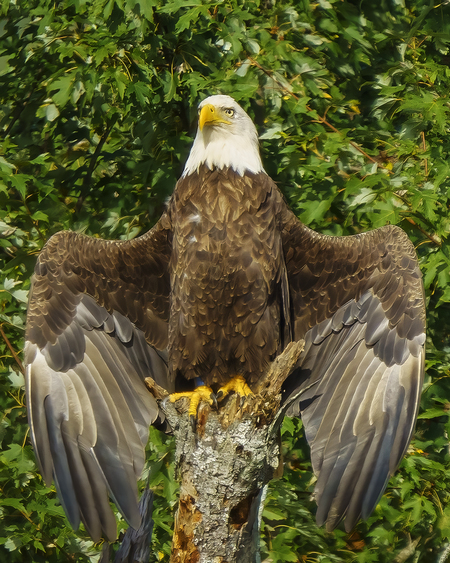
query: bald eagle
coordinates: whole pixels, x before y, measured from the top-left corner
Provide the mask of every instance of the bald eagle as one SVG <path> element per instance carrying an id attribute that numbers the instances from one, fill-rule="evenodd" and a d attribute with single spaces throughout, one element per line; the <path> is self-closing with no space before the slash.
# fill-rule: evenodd
<path id="1" fill-rule="evenodd" d="M 214 394 L 236 376 L 251 388 L 290 341 L 306 340 L 298 368 L 285 384 L 284 399 L 289 415 L 302 417 L 317 479 L 315 494 L 318 505 L 317 522 L 332 530 L 345 515 L 347 530 L 371 512 L 409 444 L 417 413 L 423 377 L 425 312 L 422 279 L 413 245 L 401 229 L 390 225 L 358 236 L 328 237 L 310 230 L 294 216 L 274 182 L 265 172 L 260 158 L 256 128 L 247 114 L 230 96 L 216 95 L 199 104 L 199 126 L 191 152 L 163 216 L 149 232 L 132 241 L 103 241 L 69 231 L 52 235 L 37 259 L 28 310 L 25 356 L 29 422 L 38 463 L 46 484 L 54 479 L 61 502 L 74 529 L 82 520 L 93 539 L 116 537 L 116 524 L 108 500 L 108 493 L 132 527 L 139 526 L 136 482 L 142 470 L 149 426 L 164 419 L 158 404 L 143 381 L 149 375 L 170 393 L 195 387 L 197 377 Z"/>

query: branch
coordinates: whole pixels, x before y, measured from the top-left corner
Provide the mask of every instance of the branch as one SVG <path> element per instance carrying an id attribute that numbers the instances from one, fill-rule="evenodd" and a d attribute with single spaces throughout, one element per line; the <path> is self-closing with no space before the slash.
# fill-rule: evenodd
<path id="1" fill-rule="evenodd" d="M 109 137 L 110 133 L 118 118 L 117 114 L 112 119 L 109 125 L 104 132 L 91 158 L 89 166 L 86 174 L 84 177 L 82 185 L 83 192 L 87 190 L 90 182 L 99 157 L 104 145 Z M 84 195 L 82 193 L 78 199 L 76 206 L 77 211 L 79 211 L 83 203 L 84 199 Z"/>
<path id="2" fill-rule="evenodd" d="M 422 142 L 422 147 L 424 152 L 426 152 L 426 144 L 425 135 L 424 131 L 421 132 Z M 425 176 L 428 176 L 428 162 L 426 158 L 424 159 L 425 167 Z"/>
<path id="3" fill-rule="evenodd" d="M 423 234 L 433 243 L 439 247 L 443 246 L 442 245 L 442 242 L 440 238 L 436 235 L 435 234 L 431 234 L 426 231 L 419 225 L 410 217 L 404 217 L 408 222 L 416 228 Z"/>
<path id="4" fill-rule="evenodd" d="M 10 351 L 14 359 L 23 375 L 25 374 L 25 371 L 22 363 L 20 359 L 12 346 L 3 329 L 2 325 L 0 325 L 0 334 L 5 342 Z"/>
<path id="5" fill-rule="evenodd" d="M 227 396 L 217 410 L 212 410 L 208 403 L 202 403 L 198 409 L 196 431 L 192 429 L 185 399 L 172 403 L 166 399 L 161 402 L 160 406 L 175 436 L 177 473 L 181 479 L 179 506 L 176 514 L 171 559 L 171 563 L 209 563 L 213 561 L 226 561 L 230 563 L 254 563 L 259 560 L 259 542 L 261 513 L 266 491 L 266 486 L 280 466 L 279 422 L 284 417 L 284 408 L 280 409 L 282 384 L 296 367 L 304 345 L 302 341 L 291 343 L 271 364 L 252 394 L 245 397 L 234 394 Z M 158 393 L 158 387 L 147 380 L 154 394 Z"/>
<path id="6" fill-rule="evenodd" d="M 289 343 L 284 350 L 270 365 L 266 373 L 260 379 L 254 390 L 255 393 L 259 393 L 265 396 L 276 396 L 281 392 L 281 388 L 284 382 L 296 367 L 305 344 L 303 340 Z"/>

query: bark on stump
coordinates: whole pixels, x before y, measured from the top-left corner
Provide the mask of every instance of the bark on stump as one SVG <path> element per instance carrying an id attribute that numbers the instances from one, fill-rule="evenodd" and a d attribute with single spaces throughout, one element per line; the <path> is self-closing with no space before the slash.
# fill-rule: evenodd
<path id="1" fill-rule="evenodd" d="M 196 431 L 191 428 L 185 399 L 173 404 L 164 400 L 161 406 L 173 431 L 176 441 L 176 460 L 179 477 L 181 481 L 179 504 L 176 515 L 171 558 L 170 563 L 254 563 L 259 561 L 259 532 L 261 515 L 267 483 L 271 480 L 280 463 L 280 447 L 279 430 L 284 414 L 284 408 L 280 410 L 281 386 L 298 362 L 304 343 L 296 342 L 290 344 L 272 364 L 261 380 L 253 395 L 243 398 L 233 394 L 223 400 L 217 412 L 204 403 L 199 407 Z"/>

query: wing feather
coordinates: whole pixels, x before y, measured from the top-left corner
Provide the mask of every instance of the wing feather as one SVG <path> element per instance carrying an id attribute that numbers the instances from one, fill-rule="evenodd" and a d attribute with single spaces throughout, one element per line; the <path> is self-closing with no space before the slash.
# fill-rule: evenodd
<path id="1" fill-rule="evenodd" d="M 396 227 L 386 227 L 361 235 L 350 237 L 327 237 L 311 231 L 291 215 L 284 226 L 283 243 L 290 287 L 291 307 L 293 315 L 294 338 L 305 338 L 305 347 L 298 370 L 285 382 L 285 399 L 290 416 L 302 415 L 306 436 L 310 445 L 313 468 L 317 476 L 315 495 L 318 505 L 316 521 L 331 530 L 345 517 L 345 527 L 348 532 L 361 516 L 365 519 L 374 508 L 390 477 L 397 467 L 408 446 L 416 419 L 423 378 L 425 314 L 423 284 L 414 248 L 403 231 Z"/>
<path id="2" fill-rule="evenodd" d="M 145 387 L 144 378 L 150 376 L 171 391 L 166 355 L 169 290 L 167 265 L 170 257 L 170 233 L 160 225 L 136 241 L 113 243 L 70 233 L 60 233 L 51 238 L 37 260 L 27 318 L 26 349 L 28 410 L 32 439 L 40 469 L 48 485 L 54 478 L 60 499 L 72 526 L 77 529 L 81 520 L 95 541 L 103 535 L 113 541 L 116 535 L 115 518 L 110 508 L 108 494 L 131 525 L 138 528 L 140 522 L 137 493 L 137 482 L 143 467 L 149 425 L 160 417 L 157 402 Z"/>

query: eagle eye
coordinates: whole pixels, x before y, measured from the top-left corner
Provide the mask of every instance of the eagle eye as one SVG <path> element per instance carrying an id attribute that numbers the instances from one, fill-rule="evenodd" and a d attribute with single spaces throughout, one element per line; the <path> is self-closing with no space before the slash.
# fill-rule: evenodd
<path id="1" fill-rule="evenodd" d="M 224 112 L 228 117 L 233 117 L 235 112 L 234 109 L 230 108 L 226 108 L 225 107 Z"/>

